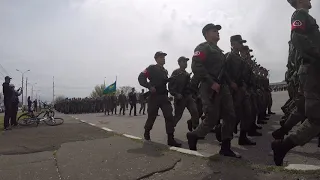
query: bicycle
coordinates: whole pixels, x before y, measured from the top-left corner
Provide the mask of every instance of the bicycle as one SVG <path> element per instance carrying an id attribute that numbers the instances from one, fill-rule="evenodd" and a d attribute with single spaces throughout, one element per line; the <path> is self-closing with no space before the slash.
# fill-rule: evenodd
<path id="1" fill-rule="evenodd" d="M 58 118 L 53 116 L 55 115 L 54 111 L 50 108 L 41 112 L 37 115 L 34 114 L 33 111 L 25 113 L 19 116 L 17 121 L 19 125 L 24 126 L 28 126 L 34 124 L 38 125 L 37 126 L 42 122 L 43 122 L 48 125 L 53 126 L 55 126 L 60 125 L 64 123 L 64 119 L 62 118 Z M 43 114 L 43 115 L 41 118 L 40 116 Z"/>

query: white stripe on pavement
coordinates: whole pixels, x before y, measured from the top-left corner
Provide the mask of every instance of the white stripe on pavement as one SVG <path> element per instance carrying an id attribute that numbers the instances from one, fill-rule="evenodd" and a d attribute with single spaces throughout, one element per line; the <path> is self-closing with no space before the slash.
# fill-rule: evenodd
<path id="1" fill-rule="evenodd" d="M 319 170 L 320 168 L 320 166 L 311 165 L 303 164 L 290 164 L 286 167 L 285 168 L 285 169 L 290 170 L 297 170 L 306 171 L 310 171 Z"/>
<path id="2" fill-rule="evenodd" d="M 194 151 L 187 149 L 174 147 L 170 147 L 169 149 L 174 151 L 181 152 L 181 153 L 193 155 L 203 157 L 209 157 L 207 156 L 202 154 L 196 151 Z"/>
<path id="3" fill-rule="evenodd" d="M 112 132 L 114 131 L 110 129 L 105 127 L 100 128 L 102 129 L 110 132 Z"/>
<path id="4" fill-rule="evenodd" d="M 96 124 L 92 123 L 87 123 L 90 124 L 92 126 L 96 126 Z"/>
<path id="5" fill-rule="evenodd" d="M 123 134 L 123 136 L 133 139 L 140 140 L 142 140 L 142 138 L 130 135 L 126 134 Z"/>
<path id="6" fill-rule="evenodd" d="M 82 120 L 80 120 L 81 122 L 86 123 L 86 121 Z"/>

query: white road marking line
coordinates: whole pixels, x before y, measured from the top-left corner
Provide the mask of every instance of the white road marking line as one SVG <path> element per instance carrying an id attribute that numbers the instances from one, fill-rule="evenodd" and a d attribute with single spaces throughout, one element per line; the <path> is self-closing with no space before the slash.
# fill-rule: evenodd
<path id="1" fill-rule="evenodd" d="M 126 134 L 123 134 L 123 136 L 133 139 L 140 140 L 142 140 L 142 138 L 130 135 Z"/>
<path id="2" fill-rule="evenodd" d="M 86 123 L 86 121 L 82 120 L 80 120 L 81 122 Z"/>
<path id="3" fill-rule="evenodd" d="M 194 151 L 187 149 L 174 147 L 170 147 L 169 149 L 175 151 L 186 154 L 187 154 L 203 157 L 209 157 L 207 156 L 206 156 L 196 151 Z"/>
<path id="4" fill-rule="evenodd" d="M 87 123 L 92 126 L 96 126 L 96 124 L 92 123 Z"/>
<path id="5" fill-rule="evenodd" d="M 100 128 L 102 129 L 110 132 L 112 132 L 114 131 L 110 129 L 105 127 Z"/>
<path id="6" fill-rule="evenodd" d="M 75 119 L 79 120 L 78 119 L 80 118 L 75 117 Z"/>
<path id="7" fill-rule="evenodd" d="M 301 164 L 290 164 L 286 167 L 285 168 L 285 169 L 290 170 L 294 170 L 309 171 L 320 170 L 320 166 L 313 165 Z"/>

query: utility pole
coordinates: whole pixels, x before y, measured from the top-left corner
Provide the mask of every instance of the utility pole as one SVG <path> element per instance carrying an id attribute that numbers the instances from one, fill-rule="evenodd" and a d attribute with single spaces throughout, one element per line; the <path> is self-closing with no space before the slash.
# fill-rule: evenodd
<path id="1" fill-rule="evenodd" d="M 20 72 L 22 76 L 22 88 L 21 86 L 22 90 L 21 101 L 23 107 L 24 103 L 23 93 L 24 85 L 24 74 L 30 71 L 30 70 L 25 71 L 23 72 L 18 69 L 15 70 L 19 72 Z"/>
<path id="2" fill-rule="evenodd" d="M 54 91 L 55 86 L 54 83 L 54 75 L 53 77 L 53 95 L 52 104 L 54 104 L 54 100 L 55 96 Z"/>
<path id="3" fill-rule="evenodd" d="M 26 101 L 28 97 L 27 96 L 27 90 L 28 78 L 26 78 L 26 93 L 25 91 L 26 97 Z"/>

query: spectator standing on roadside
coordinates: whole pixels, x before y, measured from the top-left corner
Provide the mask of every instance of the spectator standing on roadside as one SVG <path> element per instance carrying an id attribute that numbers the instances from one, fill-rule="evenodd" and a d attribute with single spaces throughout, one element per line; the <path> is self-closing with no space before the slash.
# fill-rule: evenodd
<path id="1" fill-rule="evenodd" d="M 22 88 L 19 88 L 16 92 L 15 90 L 15 86 L 13 85 L 11 86 L 13 94 L 12 97 L 12 107 L 11 122 L 11 126 L 17 126 L 18 124 L 16 120 L 18 111 L 19 99 L 19 97 L 22 93 Z"/>
<path id="2" fill-rule="evenodd" d="M 32 107 L 32 102 L 30 96 L 28 96 L 28 101 L 27 99 L 28 105 L 28 112 L 32 112 L 31 105 Z"/>
<path id="3" fill-rule="evenodd" d="M 5 109 L 4 122 L 4 130 L 11 130 L 10 124 L 9 124 L 12 108 L 12 99 L 13 93 L 12 88 L 11 90 L 9 83 L 10 85 L 11 78 L 8 76 L 6 76 L 5 79 L 5 81 L 2 86 L 3 86 L 4 102 Z"/>

